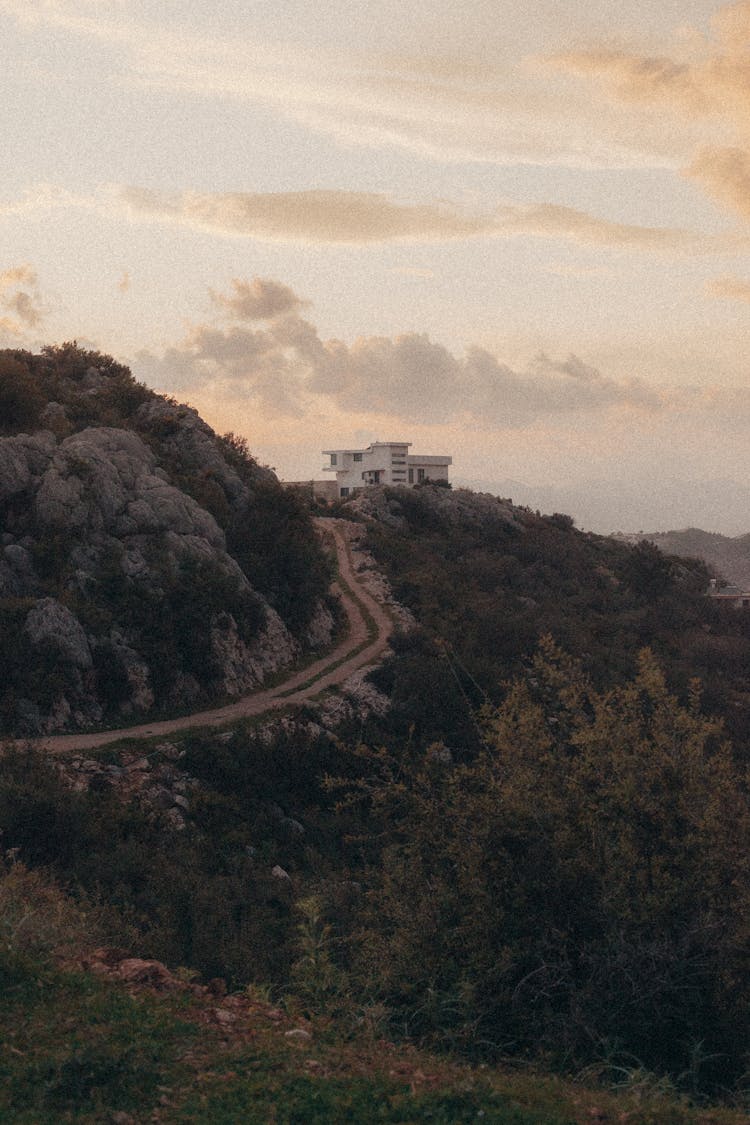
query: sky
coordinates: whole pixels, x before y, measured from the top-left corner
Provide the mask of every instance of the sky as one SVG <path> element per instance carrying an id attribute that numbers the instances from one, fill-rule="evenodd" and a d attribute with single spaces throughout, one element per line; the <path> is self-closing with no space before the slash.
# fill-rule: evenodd
<path id="1" fill-rule="evenodd" d="M 323 478 L 321 449 L 406 439 L 414 452 L 452 454 L 454 478 L 551 508 L 558 498 L 582 525 L 599 531 L 673 528 L 690 522 L 731 535 L 750 530 L 750 0 L 724 5 L 695 0 L 559 0 L 431 2 L 263 0 L 0 0 L 0 347 L 36 348 L 70 339 L 115 356 L 151 387 L 194 405 L 215 429 L 245 435 L 255 455 L 285 479 Z"/>

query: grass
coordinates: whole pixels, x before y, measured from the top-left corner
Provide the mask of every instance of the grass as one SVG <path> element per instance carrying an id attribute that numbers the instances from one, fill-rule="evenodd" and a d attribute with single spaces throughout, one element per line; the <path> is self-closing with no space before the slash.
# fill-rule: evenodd
<path id="1" fill-rule="evenodd" d="M 216 1007 L 230 1002 L 184 989 L 159 995 L 147 989 L 129 993 L 124 985 L 78 970 L 66 971 L 39 963 L 17 973 L 0 1010 L 0 1120 L 9 1125 L 63 1125 L 68 1122 L 96 1123 L 120 1120 L 199 1125 L 339 1125 L 492 1123 L 496 1125 L 581 1125 L 598 1121 L 629 1125 L 739 1125 L 748 1118 L 727 1108 L 695 1109 L 669 1093 L 637 1091 L 617 1094 L 521 1067 L 477 1067 L 377 1038 L 373 1028 L 352 1032 L 351 1020 L 341 1024 L 323 1015 L 304 1022 L 312 1037 L 299 1041 L 286 1035 L 301 1022 L 257 995 L 243 998 L 245 1006 L 230 1029 L 216 1024 Z"/>
<path id="2" fill-rule="evenodd" d="M 99 1122 L 110 1119 L 111 1112 L 144 1113 L 158 1102 L 159 1087 L 167 1078 L 185 1080 L 189 1077 L 180 1073 L 179 1054 L 195 1041 L 198 1028 L 180 1022 L 178 1013 L 153 1004 L 146 998 L 134 998 L 85 974 L 46 971 L 6 992 L 0 1024 L 5 1048 L 0 1059 L 0 1120 L 31 1125 L 51 1125 L 64 1121 Z"/>

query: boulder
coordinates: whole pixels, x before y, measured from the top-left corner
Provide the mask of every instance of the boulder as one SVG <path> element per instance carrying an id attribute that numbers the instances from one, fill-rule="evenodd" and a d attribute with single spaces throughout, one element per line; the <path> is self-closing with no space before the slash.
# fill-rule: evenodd
<path id="1" fill-rule="evenodd" d="M 88 641 L 81 625 L 69 609 L 53 598 L 45 598 L 38 601 L 29 612 L 25 622 L 24 629 L 32 645 L 36 647 L 48 646 L 55 650 L 78 670 L 86 670 L 92 667 L 92 656 Z"/>
<path id="2" fill-rule="evenodd" d="M 22 434 L 0 439 L 0 501 L 28 490 L 50 462 L 57 442 L 52 433 L 44 431 L 33 435 Z"/>

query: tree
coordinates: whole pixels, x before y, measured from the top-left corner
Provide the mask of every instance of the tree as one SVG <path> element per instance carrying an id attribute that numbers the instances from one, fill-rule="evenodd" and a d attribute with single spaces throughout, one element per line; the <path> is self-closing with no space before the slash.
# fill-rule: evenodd
<path id="1" fill-rule="evenodd" d="M 3 433 L 13 433 L 36 428 L 41 411 L 45 404 L 44 398 L 29 371 L 16 359 L 9 356 L 0 354 L 0 428 Z"/>
<path id="2" fill-rule="evenodd" d="M 379 830 L 387 832 L 381 870 L 373 869 L 356 962 L 361 975 L 419 1031 L 447 1033 L 466 1042 L 542 1051 L 580 1064 L 605 1053 L 677 1074 L 691 1066 L 690 1048 L 701 1040 L 712 1062 L 700 1079 L 723 1083 L 741 1071 L 750 1018 L 750 994 L 746 974 L 750 880 L 750 804 L 720 727 L 700 714 L 697 684 L 685 705 L 672 696 L 651 653 L 644 651 L 635 680 L 611 691 L 596 692 L 578 665 L 546 639 L 528 672 L 511 685 L 501 706 L 484 711 L 485 744 L 475 762 L 455 767 L 437 753 L 384 761 L 379 780 L 364 787 Z"/>

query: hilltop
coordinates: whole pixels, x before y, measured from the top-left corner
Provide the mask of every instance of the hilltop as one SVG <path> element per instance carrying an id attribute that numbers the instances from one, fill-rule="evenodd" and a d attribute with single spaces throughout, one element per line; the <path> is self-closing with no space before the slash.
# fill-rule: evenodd
<path id="1" fill-rule="evenodd" d="M 305 507 L 250 455 L 244 439 L 216 435 L 194 410 L 149 390 L 112 358 L 67 344 L 35 354 L 7 351 L 0 353 L 0 667 L 0 731 L 31 735 L 117 722 L 130 716 L 191 709 L 248 692 L 310 648 L 328 643 L 334 625 L 327 599 L 331 571 Z"/>
<path id="2" fill-rule="evenodd" d="M 650 542 L 625 542 L 578 530 L 568 515 L 546 516 L 488 494 L 428 487 L 411 490 L 381 488 L 369 490 L 348 505 L 368 517 L 368 546 L 394 587 L 395 594 L 414 614 L 424 632 L 403 641 L 391 663 L 377 678 L 379 686 L 392 689 L 396 703 L 407 698 L 411 723 L 421 675 L 425 694 L 438 699 L 426 706 L 415 729 L 429 738 L 472 740 L 472 727 L 454 672 L 472 705 L 500 701 L 508 679 L 525 671 L 545 633 L 576 659 L 599 687 L 613 686 L 636 674 L 639 650 L 650 647 L 667 673 L 672 687 L 686 697 L 692 677 L 701 678 L 705 711 L 721 716 L 743 753 L 750 727 L 750 700 L 745 674 L 750 656 L 750 619 L 705 597 L 710 573 L 701 560 L 665 554 Z"/>

